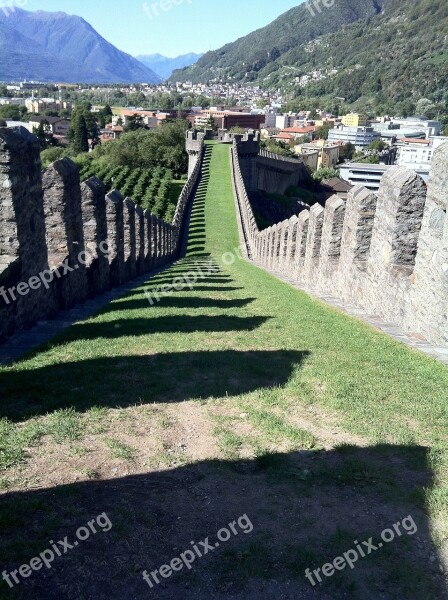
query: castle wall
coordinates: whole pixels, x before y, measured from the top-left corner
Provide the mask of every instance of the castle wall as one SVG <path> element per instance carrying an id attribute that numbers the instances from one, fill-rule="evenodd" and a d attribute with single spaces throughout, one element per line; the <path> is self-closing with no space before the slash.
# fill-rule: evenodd
<path id="1" fill-rule="evenodd" d="M 383 178 L 378 196 L 361 187 L 356 187 L 351 190 L 346 201 L 334 196 L 327 201 L 325 209 L 318 204 L 285 221 L 260 232 L 253 216 L 246 185 L 247 167 L 243 141 L 235 142 L 232 149 L 232 168 L 240 219 L 249 257 L 266 268 L 284 274 L 306 289 L 318 291 L 338 298 L 345 303 L 358 306 L 372 314 L 394 323 L 411 333 L 420 334 L 433 343 L 446 345 L 448 341 L 448 144 L 439 147 L 435 152 L 428 188 L 416 173 L 400 167 L 393 167 Z M 268 172 L 272 167 L 267 163 Z"/>
<path id="2" fill-rule="evenodd" d="M 302 160 L 283 156 L 261 149 L 259 132 L 242 134 L 225 133 L 220 131 L 219 136 L 225 144 L 232 141 L 238 152 L 239 166 L 246 190 L 249 194 L 257 191 L 284 194 L 290 186 L 297 186 L 308 177 L 306 167 Z"/>
<path id="3" fill-rule="evenodd" d="M 187 137 L 187 146 L 194 154 L 190 176 L 180 195 L 172 223 L 167 223 L 142 209 L 129 198 L 124 199 L 117 189 L 106 195 L 104 185 L 94 177 L 80 184 L 78 168 L 69 158 L 54 162 L 42 176 L 39 145 L 36 138 L 23 128 L 9 129 L 0 127 L 0 341 L 5 339 L 17 330 L 32 327 L 39 319 L 50 318 L 57 313 L 98 294 L 175 260 L 179 255 L 187 210 L 200 176 L 203 153 L 203 136 L 190 133 Z"/>

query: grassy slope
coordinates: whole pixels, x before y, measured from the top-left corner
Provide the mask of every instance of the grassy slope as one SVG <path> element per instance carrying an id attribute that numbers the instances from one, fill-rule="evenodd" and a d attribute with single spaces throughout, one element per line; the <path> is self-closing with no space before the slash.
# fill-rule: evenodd
<path id="1" fill-rule="evenodd" d="M 328 442 L 337 427 L 364 438 L 371 447 L 388 449 L 387 464 L 365 459 L 336 465 L 324 454 L 321 463 L 312 467 L 324 482 L 336 477 L 356 487 L 360 484 L 367 495 L 364 502 L 375 504 L 378 491 L 409 506 L 425 505 L 439 525 L 439 541 L 446 540 L 447 471 L 446 448 L 448 369 L 318 302 L 241 259 L 224 266 L 221 257 L 239 246 L 235 213 L 230 183 L 229 148 L 222 145 L 213 147 L 212 179 L 200 189 L 194 210 L 188 256 L 169 271 L 157 276 L 152 285 L 167 283 L 210 255 L 222 271 L 198 282 L 194 290 L 182 290 L 150 307 L 141 289 L 113 303 L 97 317 L 71 328 L 44 350 L 10 368 L 0 369 L 3 415 L 9 418 L 0 428 L 1 466 L 5 467 L 3 487 L 12 491 L 30 489 L 37 478 L 31 463 L 45 455 L 62 470 L 73 453 L 81 458 L 63 482 L 90 478 L 92 465 L 83 470 L 83 443 L 93 457 L 128 460 L 126 473 L 178 467 L 195 462 L 191 457 L 166 456 L 167 439 L 158 455 L 140 447 L 131 430 L 138 424 L 162 439 L 170 427 L 170 418 L 181 420 L 181 406 L 190 406 L 194 414 L 204 405 L 217 445 L 216 459 L 237 461 L 249 457 L 275 469 L 274 452 L 296 453 L 306 449 L 332 448 Z M 401 598 L 430 598 L 433 593 L 428 572 L 402 556 L 378 558 L 379 569 L 398 578 L 393 587 Z M 396 460 L 411 461 L 416 449 L 428 447 L 421 470 L 433 470 L 435 485 L 404 481 L 390 470 Z M 27 547 L 18 549 L 7 524 L 2 553 L 2 559 L 30 555 Z M 348 549 L 359 532 L 355 527 L 344 540 L 322 541 L 327 561 L 335 555 L 328 547 Z M 321 523 L 310 520 L 307 541 L 318 535 Z M 302 416 L 316 414 L 315 429 L 307 427 Z M 298 556 L 296 566 L 301 576 L 304 556 Z M 114 477 L 94 466 L 99 478 Z M 372 598 L 361 585 L 358 597 Z M 151 406 L 161 411 L 155 424 Z M 46 527 L 39 544 L 49 537 Z M 8 523 L 9 509 L 0 515 Z M 23 514 L 27 514 L 29 499 L 24 503 Z M 289 472 L 282 461 L 280 472 Z"/>

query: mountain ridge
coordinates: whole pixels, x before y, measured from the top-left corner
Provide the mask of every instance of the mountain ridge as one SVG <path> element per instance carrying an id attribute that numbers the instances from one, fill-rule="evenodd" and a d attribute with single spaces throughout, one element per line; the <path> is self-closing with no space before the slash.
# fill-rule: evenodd
<path id="1" fill-rule="evenodd" d="M 283 54 L 292 48 L 312 40 L 322 35 L 336 31 L 342 26 L 357 20 L 375 15 L 386 5 L 395 0 L 337 0 L 333 7 L 327 8 L 322 7 L 320 12 L 313 16 L 305 4 L 301 4 L 285 12 L 268 25 L 240 38 L 234 42 L 225 45 L 217 50 L 206 53 L 195 65 L 182 71 L 173 73 L 172 80 L 177 77 L 180 82 L 190 79 L 194 82 L 198 82 L 200 78 L 211 79 L 222 76 L 239 77 L 244 73 L 257 72 L 269 62 L 275 61 Z"/>
<path id="2" fill-rule="evenodd" d="M 43 11 L 31 12 L 17 8 L 7 14 L 0 12 L 0 22 L 2 34 L 0 38 L 0 50 L 2 57 L 0 68 L 0 79 L 5 80 L 35 79 L 45 81 L 96 83 L 132 83 L 136 82 L 157 83 L 161 80 L 154 72 L 130 55 L 119 50 L 105 39 L 83 18 L 75 15 L 68 15 L 61 11 L 54 13 Z M 16 31 L 16 37 L 10 33 Z M 34 59 L 30 62 L 30 54 Z"/>

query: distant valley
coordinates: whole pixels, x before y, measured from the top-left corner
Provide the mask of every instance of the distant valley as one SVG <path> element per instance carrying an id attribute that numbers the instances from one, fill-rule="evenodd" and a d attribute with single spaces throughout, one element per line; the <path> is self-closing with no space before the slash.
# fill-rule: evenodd
<path id="1" fill-rule="evenodd" d="M 162 80 L 166 80 L 171 77 L 172 73 L 176 70 L 191 66 L 197 62 L 204 54 L 200 54 L 190 53 L 173 58 L 169 58 L 160 54 L 140 55 L 135 58 L 158 75 Z"/>

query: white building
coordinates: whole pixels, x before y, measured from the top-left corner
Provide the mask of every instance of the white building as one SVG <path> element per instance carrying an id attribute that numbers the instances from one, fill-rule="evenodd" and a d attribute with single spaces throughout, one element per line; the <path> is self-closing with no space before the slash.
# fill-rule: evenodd
<path id="1" fill-rule="evenodd" d="M 397 164 L 416 171 L 429 171 L 433 155 L 435 149 L 432 145 L 418 144 L 414 144 L 406 144 L 398 148 Z"/>
<path id="2" fill-rule="evenodd" d="M 25 105 L 25 98 L 15 98 L 4 97 L 0 98 L 0 105 Z"/>
<path id="3" fill-rule="evenodd" d="M 378 192 L 380 186 L 380 182 L 383 176 L 392 166 L 388 165 L 383 165 L 359 163 L 347 163 L 340 166 L 340 177 L 353 185 L 357 185 L 365 187 L 374 192 Z"/>
<path id="4" fill-rule="evenodd" d="M 340 126 L 340 127 L 329 130 L 328 141 L 333 142 L 351 143 L 358 149 L 362 149 L 368 147 L 373 142 L 380 139 L 380 133 L 374 130 L 370 127 L 348 127 Z"/>
<path id="5" fill-rule="evenodd" d="M 275 124 L 275 128 L 277 128 L 281 130 L 294 126 L 294 122 L 296 121 L 297 117 L 296 115 L 276 115 Z"/>
<path id="6" fill-rule="evenodd" d="M 433 120 L 422 119 L 418 117 L 410 117 L 405 119 L 392 119 L 391 122 L 393 126 L 399 126 L 400 130 L 405 129 L 418 130 L 424 130 L 427 138 L 433 136 L 439 136 L 441 132 L 441 122 Z"/>

